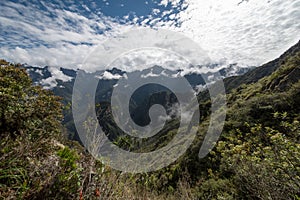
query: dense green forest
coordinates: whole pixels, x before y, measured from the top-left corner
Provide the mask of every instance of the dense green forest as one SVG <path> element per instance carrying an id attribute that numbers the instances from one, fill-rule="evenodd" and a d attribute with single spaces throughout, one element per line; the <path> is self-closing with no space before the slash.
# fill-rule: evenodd
<path id="1" fill-rule="evenodd" d="M 221 137 L 211 152 L 203 159 L 198 159 L 198 153 L 204 135 L 209 123 L 210 107 L 210 100 L 207 96 L 207 90 L 198 95 L 200 108 L 202 114 L 198 134 L 192 145 L 184 155 L 171 165 L 158 171 L 140 174 L 124 173 L 111 169 L 92 157 L 78 142 L 67 139 L 68 131 L 62 124 L 63 113 L 67 108 L 60 97 L 55 96 L 52 92 L 33 85 L 31 79 L 21 65 L 9 63 L 1 59 L 0 77 L 0 199 L 7 199 L 186 199 L 300 199 L 300 66 L 300 42 L 277 59 L 254 69 L 241 76 L 224 79 L 227 96 L 227 117 Z M 176 122 L 169 122 L 167 131 L 163 133 L 163 139 L 161 145 L 173 136 L 176 126 Z M 123 142 L 127 139 L 119 137 L 118 143 L 125 148 L 129 144 Z M 147 148 L 154 149 L 150 144 Z"/>

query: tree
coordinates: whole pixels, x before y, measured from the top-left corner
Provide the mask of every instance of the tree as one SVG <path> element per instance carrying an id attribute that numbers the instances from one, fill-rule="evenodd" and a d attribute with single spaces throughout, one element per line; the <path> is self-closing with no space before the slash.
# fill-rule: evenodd
<path id="1" fill-rule="evenodd" d="M 49 91 L 45 90 L 38 86 L 34 86 L 26 71 L 18 65 L 12 65 L 0 59 L 0 196 L 4 198 L 13 199 L 24 199 L 29 195 L 37 192 L 48 185 L 52 177 L 54 177 L 53 172 L 58 171 L 59 167 L 52 162 L 58 162 L 59 158 L 54 156 L 61 137 L 61 126 L 60 122 L 62 118 L 62 104 L 59 102 L 60 98 L 55 96 Z"/>
<path id="2" fill-rule="evenodd" d="M 60 122 L 62 118 L 62 113 L 61 104 L 59 101 L 59 97 L 54 96 L 50 91 L 42 89 L 40 86 L 34 86 L 31 80 L 25 70 L 17 66 L 11 65 L 1 65 L 0 70 L 0 137 L 4 137 L 5 135 L 16 136 L 24 133 L 34 139 L 38 137 L 46 137 L 60 133 Z"/>

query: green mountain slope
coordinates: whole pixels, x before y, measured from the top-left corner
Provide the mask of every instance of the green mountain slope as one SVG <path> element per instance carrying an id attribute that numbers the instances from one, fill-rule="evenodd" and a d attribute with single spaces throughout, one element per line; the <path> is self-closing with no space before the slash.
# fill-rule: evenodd
<path id="1" fill-rule="evenodd" d="M 219 142 L 210 154 L 206 159 L 206 163 L 202 165 L 201 169 L 204 170 L 209 166 L 208 172 L 198 176 L 206 180 L 198 186 L 201 199 L 212 197 L 218 199 L 222 197 L 226 199 L 298 199 L 300 195 L 300 127 L 299 123 L 300 115 L 300 51 L 298 43 L 279 58 L 267 64 L 253 70 L 240 77 L 230 78 L 225 80 L 226 88 L 231 92 L 227 95 L 228 111 L 224 129 Z"/>
<path id="2" fill-rule="evenodd" d="M 243 84 L 248 84 L 256 82 L 262 78 L 270 75 L 282 65 L 286 62 L 288 58 L 295 55 L 300 49 L 300 42 L 298 42 L 298 43 L 289 49 L 283 54 L 278 58 L 265 64 L 260 67 L 255 68 L 252 70 L 244 74 L 244 75 L 226 78 L 224 82 L 225 82 L 226 91 L 229 92 L 233 89 L 238 87 Z"/>
<path id="3" fill-rule="evenodd" d="M 209 155 L 203 159 L 199 160 L 198 153 L 209 123 L 210 103 L 205 92 L 199 95 L 200 108 L 202 116 L 198 135 L 190 149 L 175 163 L 159 171 L 138 176 L 139 181 L 156 191 L 165 192 L 166 188 L 173 190 L 177 187 L 177 182 L 182 179 L 187 179 L 194 192 L 193 193 L 197 199 L 296 199 L 300 197 L 300 144 L 300 76 L 299 71 L 300 53 L 299 42 L 279 58 L 253 70 L 240 77 L 224 79 L 227 90 L 227 101 L 228 105 L 227 116 L 223 132 L 219 141 Z M 165 145 L 176 133 L 178 123 L 174 122 L 166 125 L 164 134 L 154 142 L 150 140 L 145 142 L 143 147 L 148 151 Z M 129 147 L 127 142 L 125 148 Z"/>
<path id="4" fill-rule="evenodd" d="M 32 85 L 24 70 L 19 69 L 20 65 L 11 65 L 1 59 L 0 64 L 0 99 L 1 103 L 0 146 L 0 199 L 285 199 L 300 199 L 300 60 L 299 42 L 279 58 L 253 70 L 240 77 L 236 77 L 225 79 L 225 85 L 227 89 L 227 116 L 224 128 L 220 138 L 210 153 L 203 159 L 198 159 L 198 153 L 209 123 L 210 103 L 207 93 L 203 92 L 199 96 L 200 108 L 202 116 L 197 137 L 187 152 L 171 165 L 155 172 L 139 174 L 128 174 L 115 171 L 95 160 L 79 145 L 75 142 L 70 142 L 61 136 L 65 133 L 59 122 L 61 110 L 57 98 L 47 91 Z M 178 124 L 175 120 L 168 123 L 161 135 L 142 142 L 144 151 L 152 151 L 164 145 L 175 135 Z M 109 106 L 100 104 L 96 109 L 100 117 L 107 117 L 106 122 L 107 130 L 117 130 L 110 116 L 104 113 Z M 118 137 L 114 143 L 127 150 L 136 150 L 134 142 L 125 137 Z M 154 102 L 169 95 L 156 93 L 150 100 Z"/>

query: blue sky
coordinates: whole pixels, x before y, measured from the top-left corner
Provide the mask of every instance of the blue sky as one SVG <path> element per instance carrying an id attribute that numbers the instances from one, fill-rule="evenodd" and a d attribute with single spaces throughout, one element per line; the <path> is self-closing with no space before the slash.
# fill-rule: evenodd
<path id="1" fill-rule="evenodd" d="M 56 25 L 56 29 L 71 31 L 79 33 L 81 24 L 88 20 L 90 21 L 90 28 L 94 30 L 94 34 L 101 34 L 111 29 L 110 24 L 116 23 L 125 25 L 132 24 L 151 26 L 151 19 L 158 19 L 162 21 L 173 21 L 178 27 L 178 20 L 175 18 L 171 20 L 167 17 L 183 10 L 182 1 L 178 1 L 178 5 L 173 5 L 169 3 L 163 4 L 160 2 L 149 0 L 145 1 L 127 0 L 117 0 L 111 1 L 107 0 L 93 1 L 66 1 L 54 0 L 48 1 L 30 0 L 26 1 L 22 0 L 7 1 L 5 0 L 0 2 L 1 19 L 0 24 L 1 44 L 5 46 L 14 47 L 24 47 L 24 48 L 44 45 L 51 46 L 51 43 L 46 40 L 39 40 L 35 37 L 34 32 L 30 32 L 30 28 L 38 28 L 46 34 L 48 33 L 45 29 L 50 28 L 54 29 L 53 25 Z M 92 44 L 87 41 L 83 41 L 79 44 Z M 76 40 L 72 41 L 67 41 L 73 44 L 77 44 Z M 102 23 L 105 26 L 98 26 L 98 22 Z M 26 30 L 27 25 L 32 26 Z"/>
<path id="2" fill-rule="evenodd" d="M 235 63 L 240 63 L 244 65 L 259 65 L 267 61 L 274 59 L 299 40 L 300 26 L 300 0 L 251 0 L 247 1 L 235 0 L 140 0 L 83 0 L 71 1 L 49 0 L 1 0 L 0 5 L 0 57 L 15 62 L 27 63 L 31 65 L 76 68 L 80 68 L 82 62 L 92 49 L 113 35 L 124 32 L 134 26 L 139 26 L 157 28 L 163 28 L 182 33 L 196 42 L 205 50 L 214 62 Z"/>

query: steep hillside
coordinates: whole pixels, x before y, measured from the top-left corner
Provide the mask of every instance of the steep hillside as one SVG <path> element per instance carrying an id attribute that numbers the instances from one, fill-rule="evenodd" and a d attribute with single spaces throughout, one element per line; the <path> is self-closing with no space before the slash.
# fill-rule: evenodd
<path id="1" fill-rule="evenodd" d="M 215 148 L 206 159 L 206 163 L 198 166 L 203 170 L 210 166 L 209 172 L 198 176 L 207 180 L 198 186 L 203 199 L 211 197 L 219 198 L 217 194 L 220 194 L 227 199 L 295 199 L 299 198 L 300 178 L 300 129 L 299 121 L 300 117 L 300 77 L 299 69 L 300 65 L 300 51 L 298 43 L 279 58 L 240 77 L 225 79 L 225 84 L 229 83 L 233 80 L 242 85 L 227 85 L 227 89 L 231 88 L 227 96 L 228 110 L 224 129 L 220 139 Z M 195 149 L 191 154 L 197 154 L 197 148 L 201 142 L 195 144 Z M 197 170 L 191 168 L 192 173 L 197 173 Z"/>
<path id="2" fill-rule="evenodd" d="M 165 168 L 151 173 L 133 174 L 121 173 L 111 169 L 93 158 L 79 145 L 64 138 L 64 130 L 59 121 L 61 117 L 61 105 L 56 97 L 50 92 L 32 84 L 25 71 L 21 69 L 22 65 L 12 65 L 5 61 L 0 60 L 0 114 L 1 118 L 0 125 L 0 197 L 4 199 L 147 199 L 271 199 L 293 200 L 300 199 L 300 59 L 299 42 L 279 58 L 240 77 L 225 79 L 227 89 L 227 116 L 222 134 L 212 151 L 203 160 L 197 157 L 210 120 L 210 99 L 200 98 L 208 93 L 202 92 L 199 96 L 201 119 L 197 136 L 187 152 L 175 162 Z M 101 103 L 96 105 L 97 114 L 102 125 L 115 144 L 127 151 L 148 152 L 162 147 L 174 137 L 178 124 L 177 119 L 171 119 L 158 135 L 144 140 L 136 140 L 121 133 L 112 118 L 109 103 Z M 160 103 L 168 108 L 169 102 L 176 103 L 176 98 L 168 91 L 163 91 L 153 87 L 153 91 L 146 88 L 131 104 L 131 108 L 138 113 L 145 112 L 153 103 Z M 147 121 L 147 116 L 139 115 L 132 117 L 141 122 Z M 59 88 L 69 94 L 72 85 L 70 80 L 67 91 Z M 74 76 L 73 71 L 64 71 L 65 75 Z M 105 84 L 112 84 L 111 80 L 106 80 Z M 151 94 L 143 96 L 148 90 Z M 43 71 L 38 71 L 43 75 Z"/>
<path id="3" fill-rule="evenodd" d="M 229 92 L 233 89 L 238 87 L 243 84 L 248 84 L 256 82 L 260 79 L 266 76 L 270 75 L 282 65 L 285 63 L 290 56 L 294 56 L 300 49 L 300 40 L 298 43 L 289 49 L 283 54 L 278 58 L 265 64 L 260 67 L 255 68 L 248 72 L 240 76 L 236 76 L 230 77 L 225 79 L 225 83 L 226 91 Z"/>

